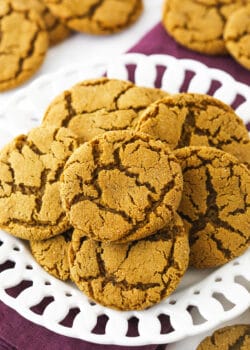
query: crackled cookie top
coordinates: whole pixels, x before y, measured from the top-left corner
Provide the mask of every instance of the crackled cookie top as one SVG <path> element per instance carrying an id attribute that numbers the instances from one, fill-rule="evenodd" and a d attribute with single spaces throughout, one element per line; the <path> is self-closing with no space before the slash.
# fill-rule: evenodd
<path id="1" fill-rule="evenodd" d="M 232 13 L 243 5 L 247 0 L 235 0 L 231 1 L 227 0 L 221 0 L 217 1 L 213 0 L 165 0 L 165 2 L 162 21 L 169 34 L 178 42 L 184 46 L 199 52 L 209 54 L 224 54 L 227 52 L 223 38 L 223 31 L 227 20 Z"/>
<path id="2" fill-rule="evenodd" d="M 63 232 L 69 228 L 69 223 L 65 213 L 62 207 L 59 191 L 59 179 L 65 163 L 68 158 L 74 150 L 78 146 L 74 135 L 68 130 L 64 128 L 53 128 L 39 127 L 30 131 L 27 136 L 21 135 L 16 138 L 1 151 L 0 156 L 0 227 L 18 237 L 33 240 L 42 240 Z"/>
<path id="3" fill-rule="evenodd" d="M 182 189 L 182 177 L 180 167 L 175 158 L 166 145 L 159 141 L 153 140 L 150 136 L 138 133 L 126 131 L 115 131 L 106 133 L 82 145 L 75 151 L 66 164 L 62 179 L 61 194 L 66 209 L 69 213 L 69 218 L 73 227 L 81 231 L 83 235 L 102 241 L 115 241 L 124 242 L 142 238 L 151 234 L 166 225 L 172 218 L 174 212 L 177 208 L 180 201 Z"/>
<path id="4" fill-rule="evenodd" d="M 70 274 L 69 272 L 68 253 L 69 245 L 71 241 L 72 233 L 72 228 L 62 234 L 56 236 L 45 240 L 39 241 L 30 241 L 30 246 L 32 254 L 36 260 L 47 272 L 53 276 L 62 280 L 67 280 Z"/>
<path id="5" fill-rule="evenodd" d="M 242 65 L 246 68 L 250 70 L 250 0 L 249 5 L 238 10 L 231 15 L 226 25 L 224 33 L 224 37 L 226 44 L 226 46 L 231 55 Z"/>
<path id="6" fill-rule="evenodd" d="M 0 7 L 0 22 L 1 30 L 0 53 L 0 91 L 7 90 L 20 84 L 32 76 L 33 74 L 39 67 L 43 61 L 48 47 L 48 35 L 45 29 L 45 25 L 42 19 L 37 12 L 30 10 L 22 10 L 16 2 L 11 0 L 2 0 Z"/>
<path id="7" fill-rule="evenodd" d="M 72 242 L 69 251 L 69 258 L 71 278 L 81 290 L 87 294 L 87 296 L 101 304 L 113 308 L 123 310 L 141 310 L 161 301 L 175 290 L 188 265 L 189 253 L 188 235 L 184 230 L 182 220 L 177 216 L 169 227 L 167 226 L 153 235 L 138 241 L 120 244 L 99 242 L 83 237 L 75 230 L 72 237 Z"/>
<path id="8" fill-rule="evenodd" d="M 182 168 L 184 184 L 183 195 L 181 203 L 178 211 L 184 222 L 190 237 L 190 264 L 195 267 L 204 268 L 217 266 L 223 264 L 240 255 L 246 250 L 249 245 L 250 237 L 250 172 L 245 166 L 239 163 L 237 159 L 229 154 L 215 148 L 203 147 L 187 147 L 175 151 L 174 153 Z"/>
<path id="9" fill-rule="evenodd" d="M 129 26 L 137 20 L 141 13 L 143 8 L 142 0 L 86 0 L 82 1 L 76 0 L 44 0 L 45 3 L 50 9 L 55 16 L 61 18 L 66 23 L 68 27 L 78 31 L 80 31 L 92 34 L 109 34 L 117 32 Z"/>
<path id="10" fill-rule="evenodd" d="M 167 93 L 161 90 L 134 86 L 131 82 L 104 78 L 88 80 L 76 85 L 71 89 L 62 93 L 51 103 L 46 112 L 43 120 L 43 124 L 48 124 L 67 127 L 71 129 L 79 138 L 82 142 L 91 140 L 94 137 L 107 131 L 128 129 L 135 127 L 139 115 L 153 102 L 167 95 Z"/>
<path id="11" fill-rule="evenodd" d="M 11 0 L 12 4 L 20 11 L 21 10 L 23 11 L 32 10 L 36 11 L 41 17 L 44 21 L 46 30 L 48 32 L 50 45 L 56 44 L 63 40 L 69 36 L 71 31 L 67 28 L 65 24 L 63 24 L 61 20 L 53 15 L 45 4 L 43 0 Z"/>
<path id="12" fill-rule="evenodd" d="M 201 343 L 196 350 L 246 350 L 250 349 L 250 325 L 236 325 L 225 327 L 215 331 L 212 336 L 206 337 Z"/>
<path id="13" fill-rule="evenodd" d="M 153 136 L 157 139 L 167 142 L 171 149 L 181 148 L 187 146 L 207 146 L 219 148 L 236 156 L 243 163 L 250 164 L 250 142 L 248 132 L 243 122 L 235 113 L 232 108 L 221 101 L 207 95 L 186 93 L 169 96 L 152 104 L 142 115 L 137 126 L 138 131 L 144 132 Z"/>

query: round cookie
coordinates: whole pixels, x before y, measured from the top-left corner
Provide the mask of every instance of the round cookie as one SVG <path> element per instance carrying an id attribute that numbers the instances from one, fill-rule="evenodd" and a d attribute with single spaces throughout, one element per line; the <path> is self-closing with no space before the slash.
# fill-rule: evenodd
<path id="1" fill-rule="evenodd" d="M 250 325 L 236 325 L 225 327 L 215 331 L 211 336 L 205 338 L 200 344 L 196 350 L 246 350 L 250 349 Z"/>
<path id="2" fill-rule="evenodd" d="M 21 135 L 8 144 L 0 153 L 0 227 L 10 233 L 21 238 L 31 240 L 41 240 L 49 238 L 65 231 L 70 228 L 69 222 L 63 209 L 59 192 L 60 178 L 65 162 L 78 145 L 72 132 L 64 128 L 53 128 L 39 127 L 30 131 L 28 135 Z"/>
<path id="3" fill-rule="evenodd" d="M 249 6 L 243 7 L 231 15 L 227 22 L 224 32 L 224 39 L 228 50 L 231 55 L 243 66 L 248 69 L 250 69 L 250 4 Z"/>
<path id="4" fill-rule="evenodd" d="M 64 40 L 69 36 L 71 32 L 69 28 L 59 19 L 52 14 L 48 8 L 44 3 L 43 0 L 10 0 L 15 7 L 15 8 L 22 11 L 33 10 L 37 12 L 45 22 L 45 27 L 48 33 L 50 45 L 54 45 Z"/>
<path id="5" fill-rule="evenodd" d="M 184 184 L 183 194 L 181 203 L 178 209 L 178 212 L 184 222 L 186 230 L 189 232 L 190 248 L 190 265 L 200 268 L 206 268 L 218 266 L 226 263 L 236 257 L 240 255 L 248 248 L 250 240 L 250 173 L 247 168 L 231 155 L 215 148 L 203 147 L 186 147 L 175 151 L 174 153 L 182 168 Z"/>
<path id="6" fill-rule="evenodd" d="M 250 165 L 250 141 L 248 132 L 243 122 L 235 113 L 231 107 L 218 100 L 211 96 L 199 94 L 183 93 L 169 96 L 151 105 L 140 117 L 137 127 L 138 131 L 147 133 L 167 143 L 171 149 L 175 149 L 190 146 L 206 146 L 219 148 L 236 156 L 243 163 Z"/>
<path id="7" fill-rule="evenodd" d="M 226 21 L 233 12 L 245 4 L 246 0 L 233 0 L 235 1 L 223 0 L 216 1 L 210 0 L 165 0 L 162 21 L 164 26 L 170 35 L 180 44 L 192 50 L 211 55 L 222 54 L 226 54 L 227 52 L 223 38 L 223 33 Z"/>
<path id="8" fill-rule="evenodd" d="M 99 242 L 83 237 L 75 230 L 72 237 L 72 242 L 69 249 L 69 261 L 71 278 L 82 291 L 90 298 L 105 306 L 121 310 L 141 310 L 161 301 L 175 290 L 188 266 L 189 252 L 188 236 L 184 230 L 182 220 L 176 216 L 171 225 L 164 228 L 153 235 L 138 241 L 120 244 Z"/>
<path id="9" fill-rule="evenodd" d="M 130 82 L 105 78 L 88 80 L 76 85 L 69 90 L 62 93 L 51 103 L 46 112 L 43 121 L 43 125 L 53 125 L 66 127 L 72 130 L 79 138 L 81 142 L 89 141 L 94 137 L 107 131 L 128 129 L 135 127 L 139 115 L 153 102 L 168 95 L 164 91 L 157 89 L 138 87 Z"/>
<path id="10" fill-rule="evenodd" d="M 57 17 L 61 18 L 69 28 L 82 32 L 93 34 L 111 34 L 120 31 L 134 23 L 140 17 L 143 7 L 142 0 L 122 0 L 124 1 L 116 0 L 86 0 L 82 1 L 74 0 L 63 0 L 59 1 L 55 0 L 44 0 L 45 4 L 49 7 L 52 13 Z"/>
<path id="11" fill-rule="evenodd" d="M 31 251 L 33 256 L 36 260 L 48 273 L 57 278 L 63 280 L 69 279 L 70 271 L 69 273 L 68 253 L 69 245 L 71 241 L 72 233 L 72 229 L 61 234 L 43 241 L 30 241 L 30 245 Z"/>
<path id="12" fill-rule="evenodd" d="M 21 10 L 13 0 L 2 0 L 0 8 L 0 21 L 1 31 L 0 54 L 0 91 L 8 90 L 19 85 L 31 77 L 35 73 L 42 63 L 46 54 L 48 46 L 48 35 L 43 21 L 37 12 L 30 10 Z"/>
<path id="13" fill-rule="evenodd" d="M 167 146 L 160 141 L 156 141 L 147 135 L 128 131 L 112 131 L 104 134 L 80 146 L 71 156 L 65 166 L 62 177 L 61 196 L 72 226 L 82 232 L 83 236 L 87 236 L 93 239 L 106 242 L 113 241 L 126 242 L 145 237 L 160 229 L 172 220 L 181 198 L 182 190 L 182 176 L 179 164 Z"/>

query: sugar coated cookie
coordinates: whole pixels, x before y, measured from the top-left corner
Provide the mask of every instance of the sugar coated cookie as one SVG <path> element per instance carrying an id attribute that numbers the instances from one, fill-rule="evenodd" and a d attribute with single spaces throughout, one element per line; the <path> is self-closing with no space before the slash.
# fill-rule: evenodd
<path id="1" fill-rule="evenodd" d="M 175 151 L 174 153 L 182 168 L 184 182 L 183 197 L 178 211 L 184 222 L 186 229 L 189 233 L 190 245 L 190 265 L 200 268 L 205 268 L 219 266 L 242 254 L 248 248 L 250 240 L 250 173 L 247 168 L 231 155 L 215 148 L 203 147 L 186 147 Z"/>
<path id="2" fill-rule="evenodd" d="M 104 134 L 80 146 L 71 156 L 65 166 L 62 178 L 61 195 L 72 226 L 81 231 L 83 235 L 101 241 L 114 241 L 125 242 L 145 237 L 160 229 L 172 220 L 174 213 L 180 202 L 182 190 L 182 178 L 180 166 L 168 147 L 161 142 L 153 139 L 147 135 L 126 131 L 112 131 Z"/>
<path id="3" fill-rule="evenodd" d="M 227 22 L 224 33 L 224 37 L 227 49 L 234 58 L 243 66 L 248 69 L 250 69 L 250 1 L 249 5 L 241 8 L 231 15 Z"/>
<path id="4" fill-rule="evenodd" d="M 0 227 L 20 238 L 32 240 L 40 240 L 49 238 L 65 231 L 70 228 L 69 222 L 63 209 L 59 192 L 60 176 L 63 170 L 64 165 L 67 159 L 78 145 L 73 134 L 68 130 L 64 128 L 53 128 L 39 127 L 30 131 L 28 135 L 22 135 L 16 138 L 0 152 Z"/>
<path id="5" fill-rule="evenodd" d="M 163 90 L 140 87 L 136 86 L 130 82 L 105 78 L 88 80 L 76 85 L 71 89 L 62 93 L 51 103 L 46 112 L 43 121 L 43 125 L 53 125 L 66 127 L 72 130 L 79 138 L 81 142 L 89 141 L 94 137 L 107 131 L 129 129 L 135 126 L 139 116 L 151 103 L 167 95 Z"/>
<path id="6" fill-rule="evenodd" d="M 250 325 L 245 325 L 235 325 L 222 328 L 214 332 L 212 336 L 205 338 L 198 347 L 197 350 L 250 350 Z"/>
<path id="7" fill-rule="evenodd" d="M 141 116 L 137 126 L 137 130 L 151 135 L 167 143 L 171 149 L 181 148 L 187 146 L 207 146 L 219 148 L 234 155 L 243 163 L 250 165 L 250 141 L 248 131 L 243 122 L 235 113 L 231 107 L 219 100 L 207 95 L 186 93 L 183 93 L 167 97 L 152 104 Z"/>
<path id="8" fill-rule="evenodd" d="M 37 12 L 41 17 L 44 21 L 46 29 L 48 33 L 50 45 L 54 45 L 60 42 L 69 36 L 71 32 L 69 28 L 64 24 L 63 24 L 61 20 L 53 15 L 49 9 L 45 4 L 43 0 L 11 0 L 12 4 L 20 11 L 25 11 L 32 10 Z"/>
<path id="9" fill-rule="evenodd" d="M 186 47 L 199 52 L 211 55 L 222 54 L 227 53 L 223 37 L 223 33 L 226 21 L 233 12 L 244 4 L 245 0 L 217 0 L 165 0 L 162 22 L 169 34 L 179 43 Z"/>
<path id="10" fill-rule="evenodd" d="M 46 54 L 48 46 L 48 36 L 44 22 L 37 12 L 30 10 L 22 10 L 16 2 L 11 0 L 2 0 L 0 6 L 0 21 L 1 31 L 0 54 L 0 91 L 8 90 L 19 85 L 31 77 L 40 66 L 42 63 Z"/>
<path id="11" fill-rule="evenodd" d="M 76 0 L 44 0 L 45 3 L 50 9 L 55 16 L 61 18 L 66 23 L 68 27 L 78 31 L 93 34 L 109 34 L 117 32 L 129 26 L 136 21 L 141 14 L 143 7 L 142 0 L 97 0 L 86 0 L 82 1 Z"/>
<path id="12" fill-rule="evenodd" d="M 69 260 L 71 277 L 78 287 L 92 299 L 105 306 L 122 310 L 141 310 L 161 301 L 175 290 L 188 265 L 189 253 L 188 235 L 184 230 L 182 220 L 177 216 L 170 226 L 167 226 L 152 236 L 145 238 L 141 240 L 128 243 L 120 244 L 97 242 L 87 238 L 79 236 L 77 230 L 74 231 L 69 252 Z"/>
<path id="13" fill-rule="evenodd" d="M 69 230 L 61 234 L 43 241 L 30 241 L 30 245 L 31 251 L 33 256 L 36 260 L 48 273 L 57 278 L 63 280 L 69 279 L 69 272 L 68 253 L 69 245 L 71 241 L 72 234 L 72 230 Z"/>

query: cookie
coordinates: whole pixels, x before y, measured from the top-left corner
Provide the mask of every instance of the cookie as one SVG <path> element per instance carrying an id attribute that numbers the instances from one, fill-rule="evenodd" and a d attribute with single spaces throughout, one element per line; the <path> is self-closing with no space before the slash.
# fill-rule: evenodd
<path id="1" fill-rule="evenodd" d="M 71 241 L 72 233 L 72 229 L 61 234 L 43 241 L 30 241 L 30 245 L 31 251 L 33 256 L 36 260 L 48 273 L 57 278 L 63 280 L 69 279 L 70 271 L 69 273 L 68 253 L 69 245 Z"/>
<path id="2" fill-rule="evenodd" d="M 198 347 L 197 350 L 246 350 L 250 349 L 250 325 L 236 325 L 232 326 L 225 327 L 215 331 L 212 336 L 205 338 Z"/>
<path id="3" fill-rule="evenodd" d="M 216 1 L 210 0 L 165 0 L 163 14 L 162 23 L 170 35 L 180 44 L 192 50 L 211 55 L 222 54 L 226 54 L 227 52 L 223 37 L 223 33 L 226 21 L 232 13 L 243 5 L 247 0 L 233 0 L 235 1 L 223 0 Z"/>
<path id="4" fill-rule="evenodd" d="M 247 168 L 231 155 L 215 148 L 203 147 L 186 147 L 175 151 L 174 153 L 182 168 L 184 184 L 182 200 L 178 212 L 184 222 L 186 230 L 189 232 L 190 246 L 190 265 L 199 268 L 204 268 L 215 267 L 224 264 L 243 253 L 249 245 L 250 239 L 250 173 Z"/>
<path id="5" fill-rule="evenodd" d="M 74 231 L 69 251 L 69 261 L 71 278 L 76 284 L 88 297 L 105 306 L 121 310 L 141 310 L 161 301 L 175 290 L 188 266 L 189 250 L 188 237 L 183 227 L 183 224 L 179 217 L 176 217 L 171 226 L 167 226 L 153 235 L 138 241 L 120 244 L 98 242 L 81 236 L 77 230 Z"/>
<path id="6" fill-rule="evenodd" d="M 49 37 L 49 41 L 50 45 L 54 45 L 62 41 L 68 37 L 71 33 L 70 29 L 51 13 L 47 6 L 44 4 L 43 0 L 11 0 L 13 5 L 19 10 L 25 11 L 29 10 L 33 10 L 37 12 L 45 22 L 45 27 L 48 33 Z"/>
<path id="7" fill-rule="evenodd" d="M 72 130 L 79 138 L 81 142 L 89 141 L 94 137 L 107 131 L 128 129 L 135 127 L 139 115 L 153 102 L 167 95 L 164 91 L 157 89 L 138 87 L 130 82 L 105 78 L 88 80 L 78 84 L 69 90 L 62 93 L 51 103 L 46 112 L 43 121 L 43 125 L 53 125 L 66 127 Z"/>
<path id="8" fill-rule="evenodd" d="M 236 156 L 243 163 L 250 165 L 250 141 L 247 129 L 242 121 L 235 113 L 231 107 L 218 100 L 213 97 L 207 95 L 186 93 L 183 93 L 167 97 L 151 105 L 141 116 L 137 126 L 138 131 L 147 133 L 167 143 L 171 149 L 181 148 L 187 146 L 206 146 L 219 148 Z"/>
<path id="9" fill-rule="evenodd" d="M 82 32 L 93 34 L 111 34 L 120 31 L 134 23 L 138 19 L 142 12 L 143 6 L 142 0 L 101 0 L 103 1 L 95 0 L 76 1 L 68 0 L 63 0 L 59 1 L 55 0 L 44 0 L 45 4 L 49 7 L 51 11 L 55 16 L 60 18 L 69 28 Z"/>
<path id="10" fill-rule="evenodd" d="M 0 227 L 10 233 L 21 238 L 31 240 L 41 240 L 49 238 L 65 231 L 70 228 L 69 222 L 63 209 L 59 192 L 60 176 L 66 161 L 73 151 L 78 145 L 72 132 L 64 128 L 53 128 L 39 127 L 30 131 L 28 135 L 21 135 L 8 144 L 0 153 Z"/>
<path id="11" fill-rule="evenodd" d="M 172 153 L 162 142 L 153 140 L 150 136 L 130 131 L 112 131 L 104 134 L 80 146 L 72 155 L 67 162 L 62 176 L 61 195 L 65 208 L 68 213 L 70 221 L 73 227 L 81 231 L 83 236 L 87 236 L 96 240 L 108 242 L 113 241 L 126 242 L 145 237 L 160 229 L 172 220 L 174 213 L 180 202 L 182 190 L 182 176 L 180 167 Z"/>
<path id="12" fill-rule="evenodd" d="M 0 8 L 0 21 L 1 31 L 0 54 L 0 91 L 8 90 L 19 85 L 31 77 L 35 73 L 42 63 L 46 54 L 48 46 L 48 35 L 43 21 L 37 12 L 30 10 L 21 10 L 13 0 L 2 0 Z"/>
<path id="13" fill-rule="evenodd" d="M 249 6 L 243 7 L 231 15 L 227 22 L 224 32 L 224 39 L 228 50 L 231 55 L 243 66 L 248 69 L 250 69 L 250 4 Z"/>

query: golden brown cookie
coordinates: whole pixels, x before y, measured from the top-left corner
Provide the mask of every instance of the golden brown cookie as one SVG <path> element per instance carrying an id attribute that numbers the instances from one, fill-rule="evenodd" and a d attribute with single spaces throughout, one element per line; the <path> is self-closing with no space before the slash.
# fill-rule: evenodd
<path id="1" fill-rule="evenodd" d="M 107 131 L 128 129 L 135 127 L 139 115 L 153 102 L 167 95 L 167 93 L 161 90 L 134 86 L 131 82 L 104 78 L 85 81 L 76 85 L 69 90 L 62 93 L 51 103 L 46 112 L 43 121 L 44 125 L 52 125 L 68 127 L 78 136 L 81 142 L 89 141 L 94 137 Z"/>
<path id="2" fill-rule="evenodd" d="M 174 153 L 182 168 L 184 184 L 183 195 L 181 203 L 178 211 L 184 222 L 186 230 L 189 232 L 190 246 L 190 265 L 200 268 L 207 268 L 222 265 L 240 255 L 248 248 L 250 240 L 250 173 L 247 168 L 243 165 L 233 156 L 220 150 L 214 148 L 204 147 L 186 147 L 175 151 Z"/>
<path id="3" fill-rule="evenodd" d="M 246 3 L 247 0 L 194 0 L 165 0 L 162 22 L 169 34 L 179 43 L 186 47 L 199 52 L 212 55 L 219 54 L 223 54 L 227 53 L 223 37 L 223 33 L 226 21 L 232 13 Z"/>
<path id="4" fill-rule="evenodd" d="M 44 0 L 11 0 L 12 4 L 19 10 L 23 11 L 32 10 L 37 12 L 45 22 L 45 27 L 48 33 L 50 45 L 54 45 L 64 40 L 69 36 L 71 32 L 69 28 L 59 19 L 53 15 L 43 1 Z"/>
<path id="5" fill-rule="evenodd" d="M 30 245 L 31 251 L 33 256 L 36 260 L 47 272 L 53 276 L 62 280 L 66 280 L 69 279 L 70 271 L 69 273 L 68 253 L 69 245 L 71 241 L 72 233 L 72 229 L 71 229 L 61 234 L 43 241 L 30 241 Z"/>
<path id="6" fill-rule="evenodd" d="M 248 132 L 243 122 L 235 113 L 232 108 L 221 101 L 207 95 L 186 93 L 183 93 L 167 97 L 153 104 L 142 114 L 137 126 L 137 130 L 151 135 L 158 139 L 167 142 L 171 149 L 181 148 L 187 146 L 207 146 L 219 148 L 236 156 L 242 162 L 250 165 L 250 141 Z"/>
<path id="7" fill-rule="evenodd" d="M 228 50 L 231 55 L 243 66 L 248 69 L 250 69 L 250 4 L 249 6 L 243 7 L 232 14 L 228 20 L 224 32 L 224 39 Z"/>
<path id="8" fill-rule="evenodd" d="M 197 350 L 250 350 L 250 324 L 247 325 L 237 325 L 225 327 L 215 331 L 212 336 L 205 338 L 198 347 Z"/>
<path id="9" fill-rule="evenodd" d="M 0 227 L 10 233 L 18 237 L 31 240 L 40 240 L 49 238 L 65 231 L 70 228 L 68 220 L 62 206 L 59 191 L 59 184 L 60 176 L 66 161 L 71 154 L 78 146 L 74 134 L 65 128 L 53 128 L 39 127 L 30 131 L 28 135 L 21 135 L 16 138 L 1 151 L 0 156 Z"/>
<path id="10" fill-rule="evenodd" d="M 42 63 L 46 54 L 48 46 L 48 35 L 43 21 L 37 12 L 30 10 L 21 10 L 17 4 L 11 0 L 1 0 L 0 9 L 0 22 L 1 30 L 0 53 L 0 92 L 17 86 L 31 77 L 40 66 Z"/>
<path id="11" fill-rule="evenodd" d="M 127 131 L 112 131 L 104 134 L 80 146 L 72 155 L 66 164 L 62 177 L 61 195 L 72 226 L 82 232 L 83 236 L 87 236 L 96 240 L 125 242 L 146 237 L 164 226 L 171 221 L 181 199 L 182 187 L 182 178 L 180 166 L 168 147 L 161 142 L 153 139 L 148 135 Z"/>
<path id="12" fill-rule="evenodd" d="M 183 223 L 177 215 L 171 226 L 167 226 L 153 235 L 138 241 L 134 241 L 129 243 L 120 244 L 97 242 L 82 236 L 75 230 L 72 237 L 72 241 L 69 251 L 69 258 L 71 278 L 76 284 L 87 296 L 101 304 L 113 308 L 123 310 L 141 310 L 161 301 L 175 290 L 188 266 L 189 252 L 188 236 L 183 227 Z"/>
<path id="13" fill-rule="evenodd" d="M 93 34 L 109 34 L 121 31 L 135 22 L 141 14 L 143 7 L 142 0 L 122 0 L 124 1 L 116 0 L 86 0 L 82 1 L 76 0 L 44 0 L 45 4 L 49 7 L 52 13 L 57 17 L 61 18 L 69 28 L 82 32 Z"/>

